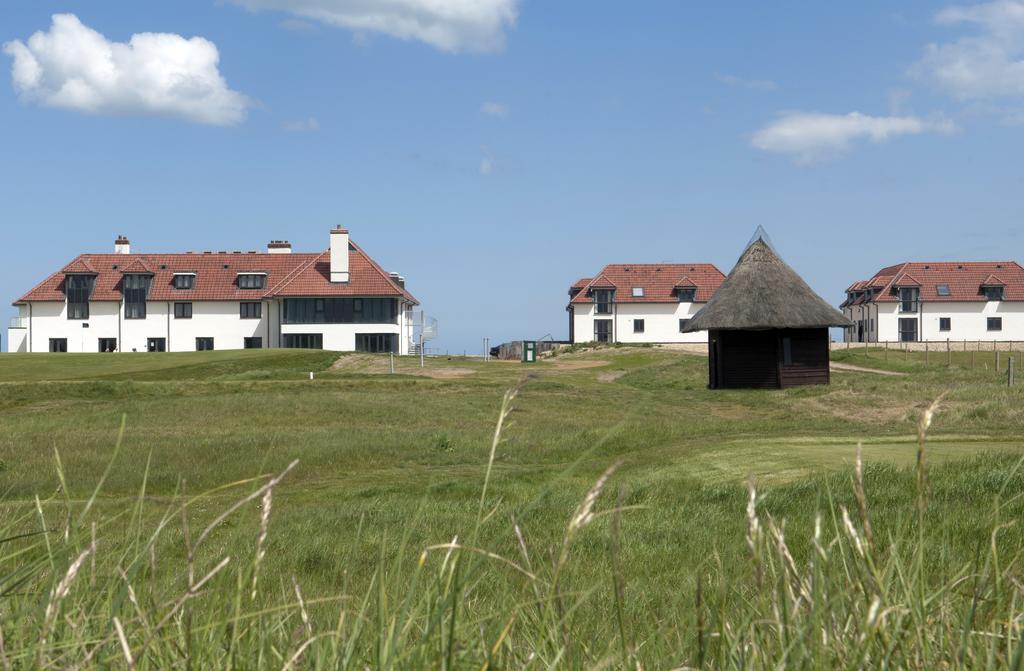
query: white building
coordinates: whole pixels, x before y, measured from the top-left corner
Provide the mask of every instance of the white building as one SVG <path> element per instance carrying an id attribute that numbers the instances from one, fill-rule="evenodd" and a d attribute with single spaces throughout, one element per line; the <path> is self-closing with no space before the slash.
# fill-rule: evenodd
<path id="1" fill-rule="evenodd" d="M 132 254 L 128 239 L 118 237 L 113 254 L 82 254 L 13 303 L 20 311 L 8 331 L 8 350 L 14 352 L 193 351 L 197 350 L 259 348 L 311 348 L 328 350 L 409 353 L 412 343 L 412 310 L 417 301 L 405 288 L 404 277 L 383 271 L 340 227 L 330 230 L 330 248 L 320 253 L 293 253 L 287 241 L 272 241 L 265 252 L 214 252 L 165 254 Z"/>
<path id="2" fill-rule="evenodd" d="M 840 307 L 854 325 L 845 332 L 846 342 L 923 341 L 1024 341 L 1024 269 L 1017 262 L 908 262 L 884 268 L 868 280 L 856 282 L 847 289 L 847 298 Z"/>
<path id="3" fill-rule="evenodd" d="M 726 277 L 713 264 L 612 264 L 605 266 L 594 278 L 583 278 L 574 283 L 569 291 L 570 300 L 567 307 L 571 342 L 644 343 L 668 343 L 707 342 L 707 332 L 681 333 L 687 322 L 711 297 Z"/>

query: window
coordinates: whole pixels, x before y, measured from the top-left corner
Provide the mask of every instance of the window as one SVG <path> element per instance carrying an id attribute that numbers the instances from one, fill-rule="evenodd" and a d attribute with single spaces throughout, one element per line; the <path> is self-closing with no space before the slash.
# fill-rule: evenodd
<path id="1" fill-rule="evenodd" d="M 632 287 L 632 297 L 644 297 L 644 287 Z"/>
<path id="2" fill-rule="evenodd" d="M 1001 317 L 988 317 L 987 320 L 987 330 L 991 332 L 994 331 L 1002 331 L 1002 321 Z"/>
<path id="3" fill-rule="evenodd" d="M 951 295 L 950 288 L 948 284 L 938 284 L 936 288 L 937 295 L 940 296 L 947 297 Z"/>
<path id="4" fill-rule="evenodd" d="M 361 352 L 379 353 L 390 352 L 395 352 L 396 334 L 357 334 L 355 342 L 356 351 Z"/>
<path id="5" fill-rule="evenodd" d="M 283 347 L 288 348 L 323 349 L 323 338 L 322 334 L 285 334 L 283 337 Z"/>
<path id="6" fill-rule="evenodd" d="M 67 338 L 49 338 L 49 352 L 56 352 L 67 353 Z"/>
<path id="7" fill-rule="evenodd" d="M 983 287 L 984 294 L 987 300 L 992 301 L 1002 301 L 1004 297 L 1004 287 L 998 286 L 991 286 L 989 287 Z"/>
<path id="8" fill-rule="evenodd" d="M 244 340 L 244 349 L 261 349 L 263 346 L 261 337 L 245 337 Z"/>
<path id="9" fill-rule="evenodd" d="M 240 319 L 257 319 L 261 318 L 262 312 L 262 303 L 258 302 L 242 302 L 240 305 Z"/>
<path id="10" fill-rule="evenodd" d="M 612 314 L 612 303 L 614 299 L 614 290 L 599 289 L 601 290 L 594 290 L 593 296 L 597 314 Z"/>
<path id="11" fill-rule="evenodd" d="M 196 276 L 193 274 L 175 274 L 173 277 L 173 287 L 177 290 L 189 290 L 194 289 Z"/>
<path id="12" fill-rule="evenodd" d="M 792 339 L 788 337 L 782 338 L 783 358 L 783 365 L 793 365 L 792 350 Z"/>
<path id="13" fill-rule="evenodd" d="M 678 288 L 677 293 L 678 299 L 680 303 L 687 302 L 694 302 L 696 292 L 696 288 Z"/>
<path id="14" fill-rule="evenodd" d="M 117 349 L 117 338 L 98 338 L 98 352 L 115 352 Z"/>
<path id="15" fill-rule="evenodd" d="M 149 338 L 147 341 L 147 352 L 166 352 L 166 338 Z"/>
<path id="16" fill-rule="evenodd" d="M 174 305 L 174 317 L 177 319 L 192 319 L 192 302 L 176 302 Z"/>
<path id="17" fill-rule="evenodd" d="M 88 275 L 68 275 L 66 278 L 67 318 L 76 320 L 89 318 L 89 301 L 95 277 Z"/>
<path id="18" fill-rule="evenodd" d="M 634 333 L 644 333 L 645 327 L 645 319 L 633 319 L 633 329 Z"/>
<path id="19" fill-rule="evenodd" d="M 917 342 L 917 319 L 913 318 L 900 318 L 898 323 L 899 333 L 899 340 L 902 342 Z"/>
<path id="20" fill-rule="evenodd" d="M 355 323 L 398 324 L 398 301 L 392 298 L 297 298 L 284 300 L 284 323 L 295 324 L 328 323 Z"/>
<path id="21" fill-rule="evenodd" d="M 905 313 L 916 313 L 918 310 L 919 294 L 919 288 L 899 288 L 900 308 L 900 312 Z"/>
<path id="22" fill-rule="evenodd" d="M 262 274 L 240 274 L 237 276 L 238 288 L 243 289 L 263 289 L 266 285 L 266 275 Z"/>
<path id="23" fill-rule="evenodd" d="M 196 351 L 210 351 L 214 350 L 214 338 L 210 337 L 196 337 Z"/>
<path id="24" fill-rule="evenodd" d="M 690 323 L 691 319 L 679 319 L 679 332 L 683 332 L 686 326 Z"/>
<path id="25" fill-rule="evenodd" d="M 947 317 L 939 317 L 939 330 L 947 332 L 951 330 L 951 318 Z"/>
<path id="26" fill-rule="evenodd" d="M 151 280 L 151 276 L 139 274 L 126 274 L 123 278 L 123 288 L 125 319 L 146 319 L 146 301 Z"/>
<path id="27" fill-rule="evenodd" d="M 598 319 L 594 321 L 595 332 L 594 339 L 596 342 L 609 343 L 612 341 L 612 320 L 608 319 Z"/>

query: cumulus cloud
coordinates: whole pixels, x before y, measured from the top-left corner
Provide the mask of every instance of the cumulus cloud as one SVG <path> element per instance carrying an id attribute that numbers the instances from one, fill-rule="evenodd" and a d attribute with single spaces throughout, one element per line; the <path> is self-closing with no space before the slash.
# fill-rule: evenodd
<path id="1" fill-rule="evenodd" d="M 759 130 L 753 135 L 752 144 L 755 148 L 765 151 L 790 154 L 800 163 L 808 163 L 840 154 L 849 148 L 855 140 L 868 140 L 874 142 L 883 142 L 902 135 L 915 135 L 925 133 L 940 133 L 947 134 L 955 131 L 955 126 L 948 120 L 928 120 L 911 116 L 893 116 L 877 117 L 854 112 L 844 115 L 796 112 L 783 114 L 774 122 Z"/>
<path id="2" fill-rule="evenodd" d="M 715 78 L 720 82 L 727 85 L 735 87 L 758 91 L 774 91 L 778 89 L 777 84 L 773 81 L 769 80 L 747 79 L 733 75 L 716 73 Z"/>
<path id="3" fill-rule="evenodd" d="M 977 32 L 946 43 L 927 45 L 924 56 L 910 69 L 912 74 L 935 85 L 941 90 L 959 99 L 978 99 L 1024 96 L 1024 3 L 1020 0 L 998 0 L 993 2 L 967 6 L 956 6 L 947 8 L 936 14 L 935 21 L 941 25 L 950 26 L 970 25 L 976 28 Z"/>
<path id="4" fill-rule="evenodd" d="M 514 26 L 517 18 L 519 0 L 229 0 L 252 11 L 269 10 L 286 11 L 298 17 L 356 31 L 378 32 L 402 39 L 421 41 L 442 50 L 451 52 L 468 51 L 484 52 L 501 50 L 505 43 L 505 31 Z"/>
<path id="5" fill-rule="evenodd" d="M 284 129 L 289 132 L 314 132 L 320 130 L 320 125 L 317 119 L 310 117 L 311 118 L 289 121 L 285 122 Z"/>
<path id="6" fill-rule="evenodd" d="M 481 106 L 481 112 L 487 116 L 502 117 L 507 116 L 509 110 L 508 109 L 507 105 L 495 102 L 484 102 Z"/>
<path id="7" fill-rule="evenodd" d="M 13 58 L 12 72 L 13 86 L 22 101 L 97 114 L 171 116 L 194 122 L 222 125 L 234 124 L 243 121 L 249 102 L 245 96 L 229 88 L 218 70 L 219 52 L 213 43 L 201 37 L 186 39 L 176 34 L 158 33 L 134 34 L 127 43 L 111 42 L 98 32 L 86 26 L 73 14 L 53 15 L 49 32 L 37 32 L 25 42 L 14 40 L 3 45 L 4 52 Z"/>

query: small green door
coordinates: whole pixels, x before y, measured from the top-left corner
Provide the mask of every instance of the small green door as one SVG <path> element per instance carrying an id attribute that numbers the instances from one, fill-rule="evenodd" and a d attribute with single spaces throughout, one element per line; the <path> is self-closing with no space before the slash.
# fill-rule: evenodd
<path id="1" fill-rule="evenodd" d="M 536 360 L 536 341 L 523 341 L 522 358 L 522 363 L 534 363 Z"/>

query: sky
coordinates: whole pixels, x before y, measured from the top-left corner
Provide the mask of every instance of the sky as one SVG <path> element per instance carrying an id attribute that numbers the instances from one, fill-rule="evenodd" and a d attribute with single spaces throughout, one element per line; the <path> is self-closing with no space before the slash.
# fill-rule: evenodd
<path id="1" fill-rule="evenodd" d="M 130 237 L 135 252 L 264 249 L 269 239 L 290 239 L 296 252 L 326 249 L 329 229 L 339 224 L 387 270 L 401 272 L 428 314 L 439 319 L 438 350 L 479 353 L 483 340 L 566 338 L 568 286 L 609 263 L 711 262 L 727 273 L 758 225 L 764 226 L 782 256 L 825 298 L 838 305 L 848 285 L 900 260 L 1021 260 L 1024 206 L 1024 0 L 981 3 L 867 2 L 711 3 L 647 0 L 637 3 L 549 0 L 180 0 L 171 2 L 4 0 L 0 7 L 0 295 L 8 304 L 81 252 L 109 252 L 118 233 Z"/>

